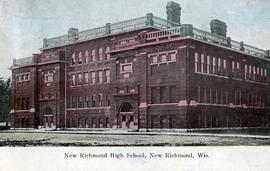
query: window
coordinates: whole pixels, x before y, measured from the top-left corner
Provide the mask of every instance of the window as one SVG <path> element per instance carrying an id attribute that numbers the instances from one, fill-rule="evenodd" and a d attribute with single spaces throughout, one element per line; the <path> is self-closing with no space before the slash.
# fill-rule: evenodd
<path id="1" fill-rule="evenodd" d="M 211 92 L 211 88 L 207 87 L 205 89 L 206 103 L 210 103 L 210 99 L 211 95 L 210 97 Z"/>
<path id="2" fill-rule="evenodd" d="M 99 61 L 102 61 L 103 59 L 103 49 L 101 48 L 99 48 Z"/>
<path id="3" fill-rule="evenodd" d="M 87 84 L 89 83 L 89 74 L 90 73 L 86 72 L 84 74 L 84 83 Z"/>
<path id="4" fill-rule="evenodd" d="M 122 115 L 122 122 L 125 122 L 126 120 L 126 115 Z"/>
<path id="5" fill-rule="evenodd" d="M 25 80 L 28 80 L 29 78 L 28 79 L 29 75 L 30 74 L 25 74 Z"/>
<path id="6" fill-rule="evenodd" d="M 166 62 L 167 61 L 167 57 L 166 54 L 162 54 L 161 57 L 161 62 Z"/>
<path id="7" fill-rule="evenodd" d="M 78 75 L 78 85 L 82 85 L 83 80 L 82 79 L 82 73 L 78 73 L 77 77 Z"/>
<path id="8" fill-rule="evenodd" d="M 210 74 L 210 56 L 207 56 L 207 73 Z"/>
<path id="9" fill-rule="evenodd" d="M 253 73 L 252 79 L 255 80 L 256 72 L 256 68 L 257 67 L 253 66 L 253 70 L 252 75 Z"/>
<path id="10" fill-rule="evenodd" d="M 95 62 L 96 60 L 96 52 L 94 48 L 92 51 L 92 58 L 91 62 Z"/>
<path id="11" fill-rule="evenodd" d="M 236 62 L 236 78 L 241 78 L 240 67 L 240 63 L 238 62 Z"/>
<path id="12" fill-rule="evenodd" d="M 136 91 L 136 89 L 134 88 L 132 88 L 128 91 L 131 93 L 135 93 Z"/>
<path id="13" fill-rule="evenodd" d="M 77 107 L 76 104 L 76 98 L 77 97 L 73 96 L 71 98 L 71 104 L 72 108 L 76 108 Z"/>
<path id="14" fill-rule="evenodd" d="M 122 40 L 121 42 L 120 40 L 120 45 L 123 45 L 127 43 L 127 40 Z"/>
<path id="15" fill-rule="evenodd" d="M 158 56 L 152 56 L 152 63 L 157 63 L 158 62 L 157 57 Z"/>
<path id="16" fill-rule="evenodd" d="M 88 63 L 89 61 L 89 51 L 87 49 L 85 52 L 85 63 Z"/>
<path id="17" fill-rule="evenodd" d="M 197 102 L 200 103 L 201 101 L 201 87 L 200 86 L 196 87 L 198 88 L 197 91 Z"/>
<path id="18" fill-rule="evenodd" d="M 204 87 L 200 87 L 199 91 L 200 95 L 199 98 L 200 96 L 200 103 L 205 103 L 206 99 L 205 101 L 205 88 Z"/>
<path id="19" fill-rule="evenodd" d="M 167 87 L 163 86 L 161 87 L 160 88 L 160 102 L 163 103 L 167 103 L 168 102 L 168 98 Z"/>
<path id="20" fill-rule="evenodd" d="M 248 67 L 246 63 L 245 65 L 245 78 L 247 81 L 248 77 Z"/>
<path id="21" fill-rule="evenodd" d="M 195 52 L 195 72 L 200 72 L 200 63 L 198 57 L 199 57 L 197 52 L 196 54 Z"/>
<path id="22" fill-rule="evenodd" d="M 238 62 L 232 61 L 232 69 L 233 77 L 236 78 L 241 78 L 240 67 L 240 63 Z"/>
<path id="23" fill-rule="evenodd" d="M 98 98 L 99 102 L 99 106 L 102 107 L 103 105 L 103 94 L 101 92 L 99 95 L 99 100 Z"/>
<path id="24" fill-rule="evenodd" d="M 45 74 L 45 83 L 49 83 L 53 82 L 53 74 Z"/>
<path id="25" fill-rule="evenodd" d="M 105 70 L 105 78 L 104 82 L 106 83 L 110 83 L 110 70 Z"/>
<path id="26" fill-rule="evenodd" d="M 79 100 L 78 107 L 81 108 L 83 107 L 83 97 L 81 96 L 79 96 Z"/>
<path id="27" fill-rule="evenodd" d="M 25 104 L 25 98 L 21 98 L 21 102 L 20 107 L 21 105 L 20 109 L 23 110 L 24 110 Z"/>
<path id="28" fill-rule="evenodd" d="M 222 75 L 226 76 L 227 74 L 227 63 L 226 59 L 223 59 L 222 66 L 222 70 L 221 75 Z"/>
<path id="29" fill-rule="evenodd" d="M 210 94 L 211 98 L 210 96 L 211 100 L 210 98 L 210 103 L 215 104 L 217 104 L 217 94 L 216 90 L 217 92 L 216 88 L 210 88 Z"/>
<path id="30" fill-rule="evenodd" d="M 78 64 L 82 64 L 82 52 L 79 52 L 78 57 Z"/>
<path id="31" fill-rule="evenodd" d="M 108 106 L 110 106 L 110 100 L 107 94 L 105 98 L 106 104 Z"/>
<path id="32" fill-rule="evenodd" d="M 106 60 L 109 60 L 110 58 L 110 47 L 107 47 L 106 50 Z"/>
<path id="33" fill-rule="evenodd" d="M 98 71 L 98 83 L 103 83 L 103 71 L 101 70 L 102 71 Z"/>
<path id="34" fill-rule="evenodd" d="M 220 76 L 221 72 L 221 58 L 218 58 L 218 73 Z"/>
<path id="35" fill-rule="evenodd" d="M 158 98 L 157 94 L 158 96 L 158 91 L 157 87 L 151 87 L 151 102 L 152 104 L 156 104 L 159 103 Z"/>
<path id="36" fill-rule="evenodd" d="M 239 91 L 235 91 L 234 94 L 235 98 L 234 96 L 234 105 L 241 105 L 241 91 L 237 90 Z"/>
<path id="37" fill-rule="evenodd" d="M 253 66 L 249 65 L 249 78 L 252 79 L 252 67 Z"/>
<path id="38" fill-rule="evenodd" d="M 16 109 L 19 110 L 21 109 L 21 104 L 20 106 L 21 102 L 21 100 L 22 99 L 18 98 L 16 100 Z"/>
<path id="39" fill-rule="evenodd" d="M 29 81 L 30 79 L 30 74 L 28 73 L 24 73 L 22 74 L 16 75 L 16 81 L 18 82 Z"/>
<path id="40" fill-rule="evenodd" d="M 217 75 L 215 74 L 217 74 L 216 63 L 216 59 L 217 58 L 213 57 L 213 74 Z"/>
<path id="41" fill-rule="evenodd" d="M 71 86 L 75 86 L 75 80 L 76 82 L 75 78 L 75 74 L 72 74 L 71 77 Z"/>
<path id="42" fill-rule="evenodd" d="M 96 105 L 96 97 L 94 93 L 92 96 L 92 107 L 95 107 Z"/>
<path id="43" fill-rule="evenodd" d="M 205 64 L 204 60 L 204 56 L 205 55 L 201 54 L 201 72 L 205 73 L 203 72 L 205 72 L 204 66 Z"/>
<path id="44" fill-rule="evenodd" d="M 30 99 L 31 98 L 27 97 L 25 99 L 25 109 L 28 110 L 30 109 Z"/>
<path id="45" fill-rule="evenodd" d="M 130 73 L 132 73 L 132 63 L 123 63 L 125 64 L 120 64 L 120 74 L 123 74 L 123 78 L 129 78 L 130 77 Z"/>
<path id="46" fill-rule="evenodd" d="M 72 56 L 71 65 L 74 65 L 76 62 L 76 58 L 75 53 L 72 53 Z"/>
<path id="47" fill-rule="evenodd" d="M 91 84 L 95 84 L 95 71 L 91 71 Z"/>
<path id="48" fill-rule="evenodd" d="M 176 86 L 169 86 L 169 102 L 171 103 L 175 103 L 176 101 Z"/>
<path id="49" fill-rule="evenodd" d="M 133 122 L 134 120 L 134 115 L 130 115 L 130 122 Z"/>
<path id="50" fill-rule="evenodd" d="M 121 64 L 121 72 L 119 73 L 123 73 L 132 72 L 132 64 L 130 63 L 126 64 Z"/>
<path id="51" fill-rule="evenodd" d="M 85 107 L 89 107 L 89 96 L 87 95 L 85 95 Z"/>
<path id="52" fill-rule="evenodd" d="M 169 53 L 168 55 L 169 59 L 167 60 L 172 61 L 176 61 L 176 53 Z"/>

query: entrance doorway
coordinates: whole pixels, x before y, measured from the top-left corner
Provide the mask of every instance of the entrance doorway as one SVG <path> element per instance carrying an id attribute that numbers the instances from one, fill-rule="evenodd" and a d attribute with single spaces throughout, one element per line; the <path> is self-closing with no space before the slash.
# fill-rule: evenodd
<path id="1" fill-rule="evenodd" d="M 118 126 L 120 126 L 122 128 L 133 128 L 134 126 L 134 113 L 133 106 L 129 103 L 126 102 L 124 103 L 120 106 L 120 108 L 118 116 Z"/>
<path id="2" fill-rule="evenodd" d="M 47 128 L 52 128 L 54 127 L 53 118 L 53 113 L 51 108 L 50 107 L 46 107 L 43 113 L 44 127 Z"/>

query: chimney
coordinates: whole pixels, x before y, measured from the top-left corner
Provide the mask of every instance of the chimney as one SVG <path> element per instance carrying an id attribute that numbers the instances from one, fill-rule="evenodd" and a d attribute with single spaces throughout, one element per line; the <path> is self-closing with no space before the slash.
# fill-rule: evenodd
<path id="1" fill-rule="evenodd" d="M 222 36 L 226 37 L 227 27 L 226 23 L 217 19 L 213 19 L 212 21 L 211 19 L 210 25 L 211 29 L 211 33 L 212 33 Z"/>
<path id="2" fill-rule="evenodd" d="M 167 20 L 178 24 L 180 25 L 181 9 L 180 4 L 179 4 L 175 2 L 171 1 L 169 2 L 168 2 L 166 6 L 167 16 Z"/>
<path id="3" fill-rule="evenodd" d="M 75 41 L 78 37 L 79 30 L 76 28 L 69 28 L 68 31 L 68 37 L 70 41 Z"/>

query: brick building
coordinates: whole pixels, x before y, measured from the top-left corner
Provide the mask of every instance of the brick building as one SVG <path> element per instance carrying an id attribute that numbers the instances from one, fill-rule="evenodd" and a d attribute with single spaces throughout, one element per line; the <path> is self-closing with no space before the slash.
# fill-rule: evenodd
<path id="1" fill-rule="evenodd" d="M 150 13 L 143 17 L 133 19 L 116 23 L 107 23 L 105 26 L 84 31 L 79 31 L 75 28 L 70 28 L 67 35 L 53 38 L 45 39 L 40 54 L 33 54 L 32 57 L 14 60 L 12 68 L 12 108 L 11 113 L 15 127 L 56 128 L 130 128 L 135 129 L 148 128 L 199 128 L 268 126 L 270 117 L 269 112 L 269 71 L 270 57 L 269 52 L 240 42 L 235 41 L 226 35 L 227 28 L 226 23 L 216 19 L 210 22 L 211 32 L 204 31 L 187 24 L 180 24 L 181 9 L 180 5 L 174 2 L 167 2 L 167 20 L 156 17 Z"/>

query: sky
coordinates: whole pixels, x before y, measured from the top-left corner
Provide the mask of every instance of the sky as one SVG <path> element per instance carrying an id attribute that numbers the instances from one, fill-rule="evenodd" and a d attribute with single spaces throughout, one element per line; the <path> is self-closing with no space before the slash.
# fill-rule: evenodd
<path id="1" fill-rule="evenodd" d="M 43 46 L 43 38 L 49 38 L 67 34 L 68 28 L 73 27 L 83 30 L 103 26 L 108 22 L 112 23 L 133 18 L 144 16 L 150 12 L 156 16 L 166 19 L 166 4 L 169 0 L 75 0 L 0 0 L 0 77 L 8 78 L 12 72 L 8 69 L 12 64 L 13 58 L 17 59 L 30 56 L 34 53 L 40 53 L 39 49 Z M 180 4 L 182 8 L 181 15 L 181 24 L 192 24 L 196 27 L 210 32 L 209 22 L 213 19 L 219 19 L 227 23 L 227 35 L 233 39 L 239 41 L 243 41 L 248 44 L 264 49 L 270 49 L 270 0 L 182 0 L 174 0 Z"/>

